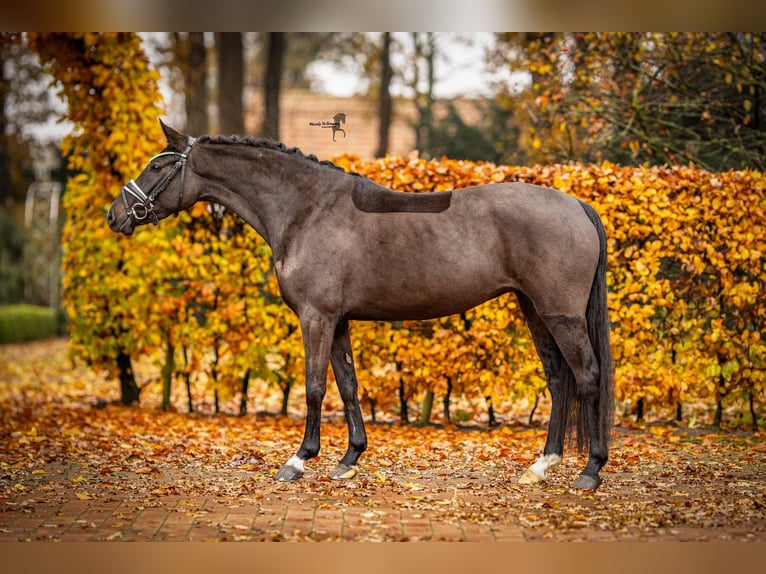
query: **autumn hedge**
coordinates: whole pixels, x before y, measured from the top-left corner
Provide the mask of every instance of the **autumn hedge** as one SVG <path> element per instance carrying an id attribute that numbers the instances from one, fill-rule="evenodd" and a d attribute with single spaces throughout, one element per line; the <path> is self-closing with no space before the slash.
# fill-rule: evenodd
<path id="1" fill-rule="evenodd" d="M 68 99 L 75 132 L 66 142 L 70 168 L 78 172 L 67 185 L 64 272 L 64 298 L 70 322 L 72 354 L 114 374 L 119 357 L 154 357 L 168 392 L 172 380 L 208 385 L 217 398 L 246 390 L 251 377 L 267 378 L 287 396 L 292 385 L 303 378 L 302 349 L 297 321 L 280 300 L 268 247 L 240 218 L 200 203 L 188 213 L 125 239 L 109 231 L 102 215 L 123 182 L 138 174 L 144 162 L 163 147 L 156 120 L 160 112 L 156 73 L 150 70 L 134 35 L 40 34 L 31 38 Z M 751 404 L 763 394 L 766 347 L 761 334 L 766 311 L 763 297 L 766 195 L 763 173 L 751 171 L 709 172 L 691 167 L 621 167 L 611 164 L 516 167 L 447 159 L 427 160 L 413 156 L 365 161 L 349 156 L 335 158 L 337 164 L 402 192 L 430 192 L 501 181 L 523 181 L 555 187 L 591 203 L 603 217 L 609 239 L 609 301 L 613 330 L 617 399 L 625 413 L 640 407 L 672 412 L 693 401 L 716 407 L 719 421 L 724 398 Z M 395 409 L 426 391 L 534 401 L 544 387 L 542 370 L 514 299 L 508 294 L 464 314 L 431 322 L 355 323 L 352 329 L 362 395 L 372 409 Z"/>

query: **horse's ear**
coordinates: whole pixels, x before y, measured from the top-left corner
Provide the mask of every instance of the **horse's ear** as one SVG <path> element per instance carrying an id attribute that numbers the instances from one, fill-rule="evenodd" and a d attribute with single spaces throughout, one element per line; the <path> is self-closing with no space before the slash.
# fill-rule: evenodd
<path id="1" fill-rule="evenodd" d="M 170 148 L 177 150 L 183 150 L 186 146 L 187 136 L 174 129 L 165 123 L 160 119 L 160 123 Z"/>

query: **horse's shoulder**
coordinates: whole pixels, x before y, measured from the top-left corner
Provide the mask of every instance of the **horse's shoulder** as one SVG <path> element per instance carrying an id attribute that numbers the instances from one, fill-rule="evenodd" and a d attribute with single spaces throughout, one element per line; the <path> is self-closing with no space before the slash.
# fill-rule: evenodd
<path id="1" fill-rule="evenodd" d="M 392 213 L 399 212 L 422 213 L 438 213 L 447 210 L 451 203 L 452 195 L 451 191 L 425 193 L 410 193 L 391 190 L 366 179 L 361 178 L 355 183 L 352 192 L 352 200 L 355 207 L 362 211 L 370 213 Z"/>

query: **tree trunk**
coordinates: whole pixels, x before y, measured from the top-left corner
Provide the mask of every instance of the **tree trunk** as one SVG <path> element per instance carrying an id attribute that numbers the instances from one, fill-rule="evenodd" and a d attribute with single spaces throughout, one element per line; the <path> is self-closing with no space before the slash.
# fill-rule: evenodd
<path id="1" fill-rule="evenodd" d="M 178 67 L 180 68 L 184 78 L 185 109 L 187 122 L 186 127 L 186 133 L 195 136 L 205 134 L 209 132 L 207 113 L 208 109 L 208 92 L 207 80 L 208 76 L 207 63 L 207 54 L 203 32 L 189 32 L 186 39 L 182 39 L 178 33 L 174 33 L 177 45 L 176 50 Z"/>
<path id="2" fill-rule="evenodd" d="M 215 38 L 217 65 L 218 91 L 217 95 L 219 132 L 223 134 L 242 134 L 244 130 L 243 96 L 244 90 L 244 72 L 242 34 L 238 32 L 215 32 Z"/>
<path id="3" fill-rule="evenodd" d="M 722 421 L 722 414 L 723 409 L 722 404 L 722 400 L 727 391 L 726 386 L 726 380 L 723 374 L 719 374 L 717 393 L 716 410 L 714 418 L 713 425 L 716 428 L 720 428 Z M 724 358 L 719 356 L 718 361 L 719 366 L 724 363 Z"/>
<path id="4" fill-rule="evenodd" d="M 283 384 L 279 384 L 282 391 L 282 399 L 280 413 L 282 416 L 286 416 L 288 413 L 288 404 L 289 396 L 292 384 L 290 380 L 286 380 Z"/>
<path id="5" fill-rule="evenodd" d="M 275 140 L 279 140 L 280 134 L 280 114 L 279 105 L 284 58 L 287 42 L 285 32 L 272 32 L 268 34 L 267 59 L 267 64 L 264 81 L 264 113 L 262 131 L 263 136 Z"/>
<path id="6" fill-rule="evenodd" d="M 528 426 L 532 426 L 533 422 L 533 418 L 539 403 L 539 393 L 536 393 L 535 400 L 528 419 Z"/>
<path id="7" fill-rule="evenodd" d="M 218 386 L 218 377 L 217 366 L 219 362 L 220 358 L 218 343 L 218 341 L 216 341 L 214 349 L 214 359 L 213 363 L 211 367 L 211 378 L 213 382 L 214 388 L 214 406 L 215 412 L 217 415 L 220 411 L 219 399 Z M 217 294 L 216 296 L 215 306 L 217 309 Z"/>
<path id="8" fill-rule="evenodd" d="M 434 397 L 434 392 L 430 389 L 426 394 L 422 406 L 420 423 L 424 425 L 429 423 L 433 405 Z"/>
<path id="9" fill-rule="evenodd" d="M 189 373 L 185 373 L 185 384 L 187 392 L 188 410 L 189 413 L 193 413 L 194 409 L 191 388 L 191 376 Z"/>
<path id="10" fill-rule="evenodd" d="M 447 423 L 451 422 L 450 407 L 451 393 L 453 388 L 452 383 L 451 377 L 447 377 L 447 389 L 443 401 L 444 418 Z"/>
<path id="11" fill-rule="evenodd" d="M 121 402 L 127 406 L 135 403 L 139 403 L 140 397 L 140 389 L 136 384 L 130 356 L 123 351 L 120 351 L 117 357 L 117 364 L 118 368 L 121 392 Z"/>
<path id="12" fill-rule="evenodd" d="M 185 370 L 184 374 L 186 390 L 187 390 L 188 412 L 190 413 L 194 412 L 193 402 L 191 388 L 191 374 Z M 183 354 L 185 367 L 188 366 L 188 350 L 186 346 L 183 346 Z"/>
<path id="13" fill-rule="evenodd" d="M 161 370 L 162 386 L 162 396 L 161 407 L 163 411 L 169 410 L 170 406 L 171 391 L 173 374 L 175 370 L 174 347 L 169 337 L 166 341 L 165 360 Z"/>
<path id="14" fill-rule="evenodd" d="M 643 422 L 644 418 L 644 409 L 645 405 L 643 396 L 638 400 L 636 407 L 636 422 L 638 423 Z"/>
<path id="15" fill-rule="evenodd" d="M 376 157 L 383 157 L 388 153 L 389 145 L 389 136 L 392 114 L 392 99 L 390 93 L 390 85 L 393 73 L 390 60 L 391 35 L 389 31 L 383 34 L 383 42 L 381 54 L 381 74 L 378 117 L 378 147 L 376 153 Z"/>
<path id="16" fill-rule="evenodd" d="M 375 411 L 376 407 L 376 403 L 375 399 L 370 398 L 369 400 L 371 416 L 372 423 L 375 424 L 376 422 L 376 413 Z"/>
<path id="17" fill-rule="evenodd" d="M 432 146 L 433 108 L 434 101 L 433 92 L 435 81 L 435 54 L 436 50 L 434 33 L 427 32 L 425 42 L 421 39 L 420 33 L 416 32 L 412 34 L 415 54 L 413 81 L 412 87 L 415 93 L 414 103 L 418 114 L 415 130 L 416 148 L 425 155 L 429 154 Z M 419 64 L 420 60 L 424 60 L 426 65 L 426 88 L 424 93 L 420 91 L 420 83 Z"/>
<path id="18" fill-rule="evenodd" d="M 486 396 L 485 401 L 488 406 L 488 427 L 494 427 L 498 425 L 495 415 L 492 398 L 491 396 Z"/>
<path id="19" fill-rule="evenodd" d="M 676 401 L 676 412 L 675 419 L 678 423 L 682 421 L 683 415 L 682 403 L 680 399 L 680 389 L 679 392 L 679 397 Z M 673 365 L 677 364 L 677 353 L 674 340 L 671 346 L 671 361 Z M 673 397 L 671 392 L 671 396 L 669 397 L 669 401 L 672 401 Z"/>
<path id="20" fill-rule="evenodd" d="M 758 421 L 754 403 L 754 395 L 752 389 L 749 389 L 749 407 L 751 416 L 752 426 L 752 432 L 757 434 L 758 430 Z"/>
<path id="21" fill-rule="evenodd" d="M 250 369 L 248 369 L 245 374 L 242 381 L 242 387 L 241 392 L 242 394 L 240 403 L 239 412 L 240 416 L 243 416 L 247 414 L 247 404 L 249 383 L 250 373 Z"/>
<path id="22" fill-rule="evenodd" d="M 722 402 L 720 399 L 716 401 L 716 409 L 713 422 L 713 426 L 716 428 L 720 428 L 722 421 Z"/>
<path id="23" fill-rule="evenodd" d="M 10 203 L 11 193 L 10 160 L 8 145 L 7 126 L 6 108 L 5 103 L 8 92 L 8 82 L 5 76 L 6 72 L 4 64 L 4 51 L 2 46 L 0 46 L 0 207 L 4 207 Z"/>
<path id="24" fill-rule="evenodd" d="M 405 423 L 409 422 L 407 401 L 405 392 L 404 383 L 404 377 L 400 377 L 399 390 L 400 412 L 400 420 Z"/>

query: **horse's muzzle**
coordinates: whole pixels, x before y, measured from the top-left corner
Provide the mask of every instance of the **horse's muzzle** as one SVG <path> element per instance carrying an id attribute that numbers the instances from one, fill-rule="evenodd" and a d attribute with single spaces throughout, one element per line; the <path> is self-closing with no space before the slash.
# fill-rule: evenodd
<path id="1" fill-rule="evenodd" d="M 118 209 L 117 204 L 120 202 L 115 202 L 109 210 L 106 217 L 108 225 L 113 232 L 117 233 L 121 233 L 127 236 L 131 236 L 134 232 L 134 226 L 132 218 L 127 214 L 123 207 L 121 215 L 117 213 Z"/>

